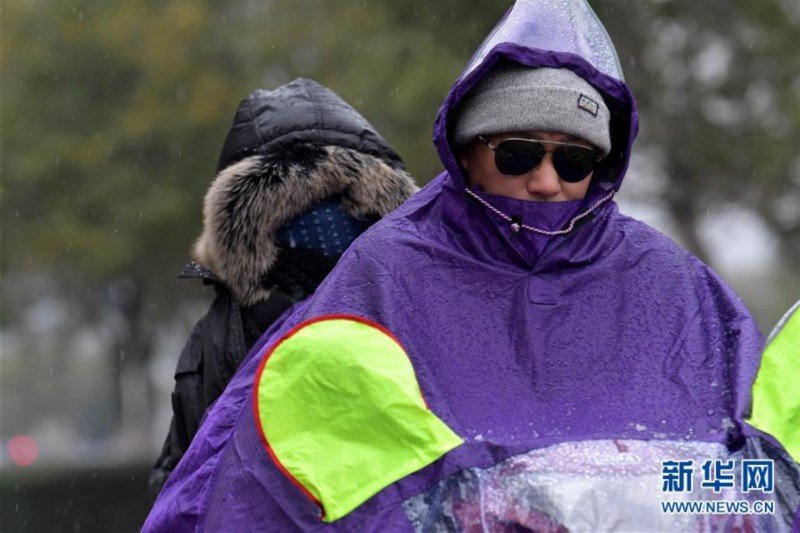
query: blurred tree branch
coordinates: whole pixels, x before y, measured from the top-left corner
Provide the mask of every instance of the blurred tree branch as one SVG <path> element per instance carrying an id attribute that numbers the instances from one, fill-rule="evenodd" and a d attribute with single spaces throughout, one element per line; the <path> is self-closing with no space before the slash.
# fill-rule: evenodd
<path id="1" fill-rule="evenodd" d="M 705 259 L 709 256 L 697 235 L 701 214 L 725 201 L 749 208 L 757 213 L 781 241 L 781 252 L 788 264 L 800 264 L 800 160 L 796 152 L 800 137 L 800 51 L 800 17 L 798 3 L 760 0 L 629 2 L 607 1 L 593 2 L 618 47 L 628 81 L 637 97 L 642 119 L 641 143 L 658 145 L 666 155 L 665 165 L 669 176 L 663 198 L 688 247 Z"/>

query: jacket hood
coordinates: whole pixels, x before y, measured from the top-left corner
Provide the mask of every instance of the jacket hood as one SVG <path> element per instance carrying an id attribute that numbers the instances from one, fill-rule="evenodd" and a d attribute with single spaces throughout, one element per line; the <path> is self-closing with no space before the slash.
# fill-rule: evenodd
<path id="1" fill-rule="evenodd" d="M 193 259 L 227 285 L 241 305 L 253 305 L 268 297 L 270 289 L 268 275 L 275 264 L 280 250 L 274 235 L 280 227 L 325 199 L 336 197 L 347 214 L 358 220 L 370 220 L 384 216 L 399 206 L 417 189 L 412 179 L 404 170 L 400 158 L 366 120 L 330 90 L 310 80 L 298 79 L 273 91 L 257 90 L 241 103 L 222 151 L 219 171 L 206 194 L 203 211 L 204 229 L 193 249 Z"/>
<path id="2" fill-rule="evenodd" d="M 634 98 L 624 79 L 615 49 L 606 31 L 586 0 L 575 0 L 568 2 L 553 2 L 549 0 L 518 0 L 499 22 L 478 49 L 450 90 L 438 113 L 433 132 L 434 142 L 442 162 L 455 183 L 463 187 L 465 182 L 451 144 L 454 112 L 469 90 L 477 84 L 498 61 L 504 58 L 530 67 L 567 68 L 579 75 L 599 91 L 611 113 L 610 129 L 612 146 L 611 151 L 598 168 L 586 200 L 590 202 L 620 187 L 629 162 L 632 145 L 638 129 L 638 122 Z"/>
<path id="3" fill-rule="evenodd" d="M 311 79 L 298 78 L 273 90 L 257 89 L 240 102 L 230 130 L 224 142 L 217 166 L 218 172 L 250 155 L 268 155 L 278 153 L 282 150 L 297 143 L 307 143 L 337 145 L 379 158 L 393 168 L 404 169 L 401 158 L 369 122 L 334 92 Z"/>

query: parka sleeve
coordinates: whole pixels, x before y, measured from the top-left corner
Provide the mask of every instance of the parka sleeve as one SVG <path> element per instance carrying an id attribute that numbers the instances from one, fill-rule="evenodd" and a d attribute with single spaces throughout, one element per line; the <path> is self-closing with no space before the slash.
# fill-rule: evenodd
<path id="1" fill-rule="evenodd" d="M 162 450 L 150 475 L 148 488 L 153 497 L 158 495 L 167 479 L 186 451 L 197 429 L 205 407 L 202 403 L 202 344 L 201 337 L 208 314 L 195 325 L 180 354 L 175 374 L 175 387 L 171 395 L 172 417 L 169 429 Z"/>
<path id="2" fill-rule="evenodd" d="M 230 443 L 237 422 L 246 414 L 252 376 L 258 366 L 259 360 L 256 356 L 273 335 L 279 335 L 282 328 L 290 318 L 291 312 L 287 312 L 274 322 L 245 358 L 228 386 L 214 404 L 210 406 L 203 422 L 198 428 L 196 435 L 187 442 L 187 448 L 181 451 L 182 457 L 167 478 L 143 527 L 142 531 L 193 531 L 201 527 L 207 511 L 207 500 L 221 458 Z M 174 449 L 165 446 L 165 450 L 174 455 Z M 173 434 L 169 434 L 167 439 L 169 444 Z"/>

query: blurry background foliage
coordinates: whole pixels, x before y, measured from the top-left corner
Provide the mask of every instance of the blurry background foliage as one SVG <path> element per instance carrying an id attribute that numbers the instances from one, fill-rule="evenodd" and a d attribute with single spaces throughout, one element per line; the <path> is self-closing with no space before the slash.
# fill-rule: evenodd
<path id="1" fill-rule="evenodd" d="M 3 529 L 136 529 L 149 503 L 142 493 L 145 473 L 167 429 L 172 372 L 182 342 L 212 296 L 196 282 L 175 279 L 201 226 L 201 200 L 213 176 L 217 156 L 239 100 L 258 87 L 273 88 L 298 76 L 311 77 L 330 87 L 365 115 L 394 146 L 421 185 L 442 171 L 431 142 L 431 123 L 450 85 L 509 3 L 494 1 L 243 1 L 231 2 L 193 1 L 77 2 L 3 1 L 0 5 L 0 169 L 2 301 L 0 317 L 1 522 Z M 788 0 L 598 1 L 591 2 L 614 40 L 629 84 L 638 98 L 642 126 L 633 163 L 620 198 L 622 209 L 665 231 L 720 271 L 743 297 L 766 332 L 800 292 L 800 2 Z M 31 434 L 39 445 L 36 461 L 24 469 L 10 459 L 7 443 L 17 434 Z"/>

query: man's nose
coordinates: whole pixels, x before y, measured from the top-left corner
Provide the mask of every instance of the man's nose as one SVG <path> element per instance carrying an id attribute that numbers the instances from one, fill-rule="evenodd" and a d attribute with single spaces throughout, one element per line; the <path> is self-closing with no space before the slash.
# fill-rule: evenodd
<path id="1" fill-rule="evenodd" d="M 561 182 L 559 176 L 552 163 L 552 155 L 548 152 L 538 166 L 529 172 L 527 176 L 527 190 L 529 194 L 543 200 L 547 200 L 558 195 L 561 191 Z"/>

